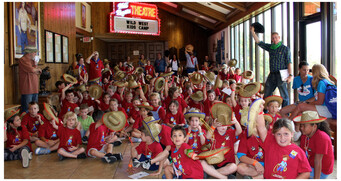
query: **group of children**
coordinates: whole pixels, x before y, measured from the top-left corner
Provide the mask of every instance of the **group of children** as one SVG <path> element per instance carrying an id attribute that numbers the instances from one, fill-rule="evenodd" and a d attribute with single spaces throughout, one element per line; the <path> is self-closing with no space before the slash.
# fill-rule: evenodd
<path id="1" fill-rule="evenodd" d="M 254 77 L 243 76 L 238 70 L 234 75 L 234 68 L 229 67 L 225 64 L 218 75 L 208 71 L 202 74 L 196 72 L 187 76 L 172 75 L 171 71 L 159 75 L 147 70 L 146 75 L 152 75 L 151 79 L 143 73 L 138 73 L 129 65 L 129 75 L 119 79 L 118 74 L 128 74 L 121 68 L 109 70 L 111 75 L 104 83 L 100 79 L 90 85 L 82 85 L 82 81 L 65 85 L 67 82 L 59 81 L 55 84 L 60 93 L 60 112 L 56 111 L 47 105 L 39 114 L 39 105 L 34 102 L 30 103 L 28 113 L 19 115 L 18 111 L 12 110 L 5 112 L 5 160 L 22 160 L 24 167 L 28 167 L 32 154 L 31 142 L 35 143 L 37 147 L 34 151 L 35 155 L 48 154 L 56 150 L 60 160 L 71 158 L 83 159 L 87 157 L 99 158 L 106 163 L 113 163 L 124 158 L 121 153 L 113 153 L 113 147 L 121 144 L 122 139 L 129 138 L 130 142 L 138 143 L 131 147 L 131 158 L 128 166 L 130 170 L 142 166 L 145 170 L 156 171 L 151 175 L 160 175 L 164 169 L 164 178 L 189 178 L 202 179 L 207 177 L 236 179 L 236 172 L 246 178 L 278 178 L 282 179 L 303 178 L 325 178 L 332 173 L 334 159 L 330 136 L 330 131 L 324 117 L 319 116 L 315 111 L 307 111 L 293 120 L 282 118 L 280 110 L 282 98 L 276 95 L 268 97 L 263 100 L 260 83 L 256 82 L 245 84 Z M 105 124 L 109 114 L 120 114 L 125 115 L 111 124 L 115 127 L 117 122 L 124 122 L 123 127 L 115 131 Z M 293 141 L 294 134 L 302 133 L 300 145 L 296 145 Z M 93 91 L 93 85 L 97 85 L 101 90 Z M 131 79 L 132 74 L 137 75 Z M 145 90 L 141 88 L 147 86 Z"/>

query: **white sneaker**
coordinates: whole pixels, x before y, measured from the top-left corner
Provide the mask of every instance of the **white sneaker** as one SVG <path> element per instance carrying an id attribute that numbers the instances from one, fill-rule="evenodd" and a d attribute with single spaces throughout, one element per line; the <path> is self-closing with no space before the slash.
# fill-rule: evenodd
<path id="1" fill-rule="evenodd" d="M 21 152 L 22 162 L 23 167 L 26 168 L 29 166 L 29 155 L 30 155 L 27 149 L 23 149 Z"/>

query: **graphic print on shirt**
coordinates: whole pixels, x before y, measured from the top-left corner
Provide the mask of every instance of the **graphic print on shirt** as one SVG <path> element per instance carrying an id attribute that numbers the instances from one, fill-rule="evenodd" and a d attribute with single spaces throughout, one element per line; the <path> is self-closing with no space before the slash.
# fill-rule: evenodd
<path id="1" fill-rule="evenodd" d="M 226 144 L 226 140 L 227 142 L 230 138 L 228 134 L 225 138 L 225 141 L 222 143 L 221 148 L 225 147 Z"/>
<path id="2" fill-rule="evenodd" d="M 276 164 L 276 165 L 273 170 L 274 173 L 278 173 L 282 174 L 282 173 L 287 171 L 287 162 L 289 158 L 289 157 L 288 155 L 284 155 L 282 160 L 281 163 Z"/>
<path id="3" fill-rule="evenodd" d="M 68 140 L 66 144 L 66 146 L 72 146 L 72 143 L 73 135 L 71 135 Z"/>
<path id="4" fill-rule="evenodd" d="M 258 153 L 256 155 L 255 154 L 253 158 L 259 161 L 263 159 L 263 154 L 264 156 L 263 151 L 263 150 L 259 145 L 258 149 Z"/>
<path id="5" fill-rule="evenodd" d="M 181 164 L 181 160 L 179 159 L 181 159 L 181 155 L 179 153 L 176 158 L 175 156 L 173 159 L 173 163 L 178 170 L 179 171 L 182 173 L 184 173 L 184 169 Z"/>
<path id="6" fill-rule="evenodd" d="M 299 94 L 299 95 L 304 96 L 306 96 L 310 94 L 310 89 L 308 88 L 311 88 L 311 85 L 306 85 L 302 86 L 297 89 Z M 303 87 L 303 91 L 302 89 Z"/>
<path id="7" fill-rule="evenodd" d="M 170 120 L 171 124 L 176 125 L 176 121 L 173 116 L 172 118 L 171 116 Z"/>
<path id="8" fill-rule="evenodd" d="M 102 132 L 102 136 L 101 137 L 100 144 L 103 145 L 105 144 L 105 134 L 103 130 Z"/>
<path id="9" fill-rule="evenodd" d="M 51 137 L 50 138 L 50 139 L 58 137 L 57 136 L 56 131 L 53 131 L 53 133 Z"/>
<path id="10" fill-rule="evenodd" d="M 13 141 L 14 144 L 21 143 L 20 135 L 18 132 L 14 140 Z"/>

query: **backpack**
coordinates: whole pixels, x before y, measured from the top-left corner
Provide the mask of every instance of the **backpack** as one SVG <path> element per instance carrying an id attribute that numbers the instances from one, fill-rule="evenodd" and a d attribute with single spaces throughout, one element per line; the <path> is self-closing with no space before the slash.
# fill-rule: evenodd
<path id="1" fill-rule="evenodd" d="M 337 119 L 337 87 L 335 85 L 331 84 L 329 84 L 324 78 L 323 81 L 326 85 L 325 100 L 325 104 L 327 107 L 329 111 L 332 115 L 333 120 L 334 119 Z"/>

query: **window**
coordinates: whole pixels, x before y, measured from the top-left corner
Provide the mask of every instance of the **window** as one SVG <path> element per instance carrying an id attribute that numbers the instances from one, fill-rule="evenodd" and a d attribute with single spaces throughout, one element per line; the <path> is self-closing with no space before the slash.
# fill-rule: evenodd
<path id="1" fill-rule="evenodd" d="M 231 30 L 230 38 L 231 37 L 230 39 L 231 43 L 230 42 L 231 47 L 230 45 L 231 49 L 230 53 L 231 51 L 230 55 L 231 54 L 230 56 L 232 60 L 235 56 L 234 49 L 235 45 L 234 47 L 234 39 L 235 41 L 234 35 L 235 31 L 235 27 L 232 27 Z"/>
<path id="2" fill-rule="evenodd" d="M 271 26 L 271 11 L 269 10 L 264 13 L 264 25 L 265 30 L 269 30 L 264 32 L 264 42 L 270 44 L 271 42 L 271 35 L 272 31 Z M 265 80 L 269 73 L 269 53 L 266 51 L 264 51 L 265 58 L 264 59 L 264 74 L 263 74 L 265 78 L 264 80 Z"/>
<path id="3" fill-rule="evenodd" d="M 249 21 L 245 21 L 244 26 L 245 43 L 245 64 L 246 70 L 250 70 L 250 43 L 249 39 L 250 37 L 250 30 Z"/>
<path id="4" fill-rule="evenodd" d="M 244 49 L 244 33 L 243 24 L 242 22 L 239 26 L 239 46 L 238 44 L 239 48 L 239 67 L 243 73 L 244 70 L 244 51 L 243 53 Z"/>
<path id="5" fill-rule="evenodd" d="M 282 37 L 283 39 L 282 26 L 282 5 L 278 5 L 274 8 L 275 20 L 275 27 L 274 31 L 278 33 L 283 41 Z"/>
<path id="6" fill-rule="evenodd" d="M 306 38 L 307 54 L 307 60 L 306 60 L 311 66 L 315 64 L 321 64 L 321 22 L 320 21 L 306 25 L 306 32 L 307 40 Z M 309 37 L 313 37 L 314 38 L 309 38 Z"/>
<path id="7" fill-rule="evenodd" d="M 308 16 L 316 13 L 321 11 L 321 9 L 320 2 L 304 2 L 304 16 Z"/>

